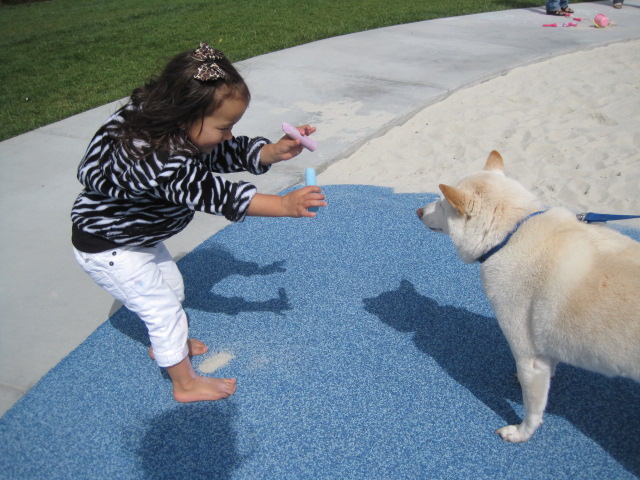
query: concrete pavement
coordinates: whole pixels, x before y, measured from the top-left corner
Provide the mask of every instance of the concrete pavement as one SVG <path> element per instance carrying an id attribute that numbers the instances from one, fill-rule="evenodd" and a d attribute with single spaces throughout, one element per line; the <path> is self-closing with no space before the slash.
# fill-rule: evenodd
<path id="1" fill-rule="evenodd" d="M 504 74 L 512 69 L 568 53 L 640 38 L 640 2 L 626 1 L 622 10 L 612 10 L 610 2 L 571 4 L 583 21 L 576 28 L 543 28 L 542 24 L 556 22 L 562 24 L 562 19 L 544 15 L 544 7 L 497 12 L 419 22 L 336 37 L 257 57 L 236 64 L 252 90 L 252 105 L 234 131 L 236 135 L 279 137 L 283 120 L 293 124 L 309 123 L 317 127 L 318 151 L 304 153 L 295 160 L 276 165 L 268 174 L 258 177 L 236 174 L 227 177 L 250 179 L 262 193 L 276 193 L 302 181 L 305 168 L 313 166 L 319 171 L 353 153 L 365 142 L 402 123 L 422 109 L 462 89 Z M 0 415 L 12 406 L 26 391 L 120 307 L 82 272 L 73 259 L 70 241 L 70 208 L 81 187 L 75 178 L 76 168 L 92 135 L 106 117 L 118 107 L 121 100 L 27 133 L 0 143 L 0 201 L 2 206 L 3 232 L 1 237 L 2 295 L 0 322 Z M 200 214 L 185 231 L 166 243 L 178 259 L 229 223 L 224 219 Z M 591 20 L 598 12 L 607 14 L 618 25 L 602 29 L 592 27 Z"/>

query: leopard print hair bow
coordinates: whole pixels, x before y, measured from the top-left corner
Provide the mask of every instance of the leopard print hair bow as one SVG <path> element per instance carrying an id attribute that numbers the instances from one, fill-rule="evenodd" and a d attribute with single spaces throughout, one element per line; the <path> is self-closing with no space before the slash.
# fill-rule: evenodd
<path id="1" fill-rule="evenodd" d="M 213 81 L 225 77 L 225 72 L 214 62 L 217 60 L 221 60 L 224 58 L 224 54 L 218 50 L 212 48 L 207 44 L 201 41 L 199 48 L 197 48 L 191 58 L 203 63 L 198 69 L 194 76 L 195 79 L 206 82 L 209 81 Z"/>

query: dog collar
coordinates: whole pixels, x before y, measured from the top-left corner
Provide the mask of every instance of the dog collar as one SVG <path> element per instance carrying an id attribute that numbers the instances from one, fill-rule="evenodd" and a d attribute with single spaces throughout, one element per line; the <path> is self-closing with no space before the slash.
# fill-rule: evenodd
<path id="1" fill-rule="evenodd" d="M 512 235 L 516 233 L 519 228 L 528 220 L 533 217 L 543 213 L 547 210 L 543 210 L 532 213 L 519 222 L 517 224 L 511 232 L 507 234 L 505 238 L 498 244 L 485 253 L 477 259 L 478 262 L 483 263 L 489 258 L 496 253 L 507 244 Z"/>

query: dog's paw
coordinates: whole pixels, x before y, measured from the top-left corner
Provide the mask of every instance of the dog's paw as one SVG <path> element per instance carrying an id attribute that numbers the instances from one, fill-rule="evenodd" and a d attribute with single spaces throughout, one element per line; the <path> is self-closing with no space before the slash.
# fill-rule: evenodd
<path id="1" fill-rule="evenodd" d="M 495 433 L 500 435 L 503 440 L 507 442 L 515 443 L 519 443 L 528 441 L 531 436 L 531 434 L 524 431 L 523 430 L 521 425 L 508 425 L 497 430 Z"/>

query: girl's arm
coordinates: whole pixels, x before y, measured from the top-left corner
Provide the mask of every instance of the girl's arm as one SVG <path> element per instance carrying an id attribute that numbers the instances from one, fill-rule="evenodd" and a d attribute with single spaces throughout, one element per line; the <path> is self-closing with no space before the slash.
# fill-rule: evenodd
<path id="1" fill-rule="evenodd" d="M 327 206 L 325 199 L 320 187 L 316 186 L 309 186 L 293 191 L 283 196 L 256 193 L 250 203 L 247 209 L 247 215 L 251 216 L 272 217 L 315 217 L 317 213 L 309 212 L 307 208 L 316 206 L 321 207 Z"/>
<path id="2" fill-rule="evenodd" d="M 204 159 L 208 169 L 214 173 L 229 173 L 246 171 L 253 174 L 259 175 L 265 173 L 270 169 L 270 165 L 261 161 L 261 153 L 265 146 L 267 146 L 271 143 L 266 138 L 260 137 L 251 138 L 244 136 L 239 136 L 223 142 L 214 149 L 213 152 L 205 156 Z"/>
<path id="3" fill-rule="evenodd" d="M 203 163 L 191 158 L 172 157 L 162 164 L 163 170 L 155 179 L 158 188 L 153 189 L 154 194 L 173 204 L 182 205 L 190 209 L 224 216 L 231 221 L 242 221 L 245 215 L 273 217 L 315 217 L 316 213 L 308 212 L 307 208 L 317 206 L 326 206 L 320 187 L 311 186 L 293 191 L 284 196 L 259 194 L 253 184 L 244 181 L 232 182 L 210 171 Z"/>
<path id="4" fill-rule="evenodd" d="M 260 162 L 264 165 L 270 165 L 277 162 L 289 160 L 300 154 L 304 148 L 299 140 L 293 139 L 285 135 L 278 142 L 265 145 L 262 149 L 260 155 Z M 308 125 L 304 125 L 298 128 L 298 129 L 302 135 L 306 136 L 310 135 L 316 131 L 316 128 Z"/>

